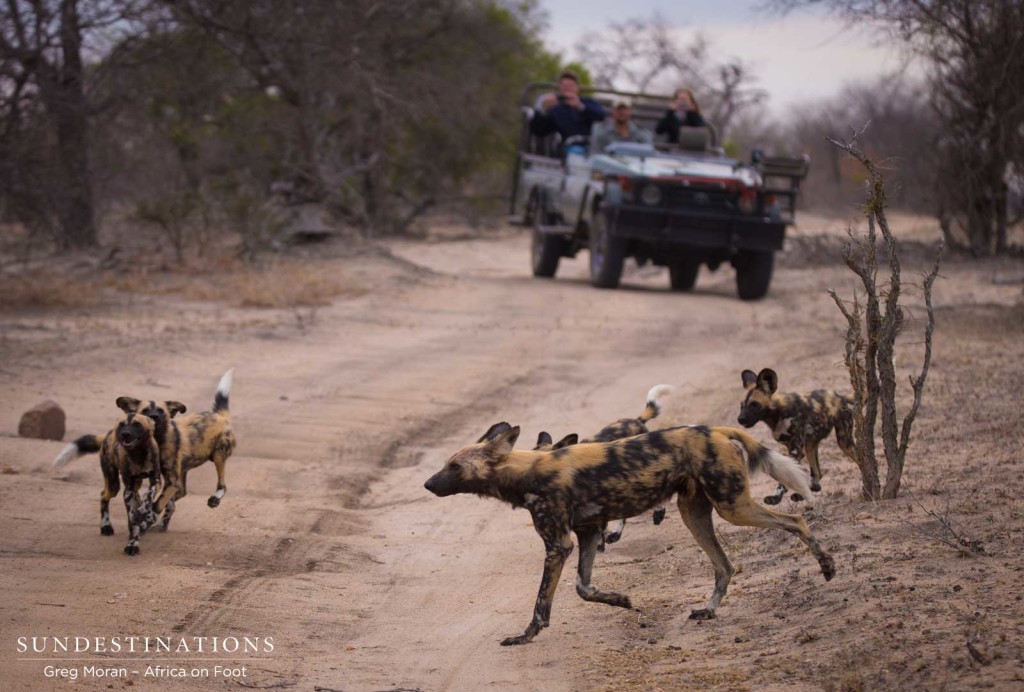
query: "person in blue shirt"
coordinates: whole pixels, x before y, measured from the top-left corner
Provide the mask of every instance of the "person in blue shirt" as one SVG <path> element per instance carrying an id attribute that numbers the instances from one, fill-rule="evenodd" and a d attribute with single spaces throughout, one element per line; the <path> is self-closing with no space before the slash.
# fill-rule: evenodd
<path id="1" fill-rule="evenodd" d="M 545 97 L 541 110 L 535 113 L 530 122 L 530 131 L 537 136 L 546 136 L 556 132 L 561 135 L 563 142 L 572 137 L 589 137 L 593 123 L 602 121 L 606 116 L 605 109 L 595 100 L 579 97 L 579 80 L 575 73 L 567 71 L 560 74 L 557 94 L 550 94 Z"/>

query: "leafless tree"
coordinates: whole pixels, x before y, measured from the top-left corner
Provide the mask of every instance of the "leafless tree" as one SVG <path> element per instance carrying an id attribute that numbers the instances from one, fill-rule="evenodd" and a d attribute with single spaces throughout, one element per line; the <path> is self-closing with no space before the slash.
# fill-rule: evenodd
<path id="1" fill-rule="evenodd" d="M 659 13 L 648 19 L 637 18 L 610 24 L 606 30 L 585 33 L 575 45 L 575 51 L 593 75 L 596 86 L 646 92 L 658 87 L 669 93 L 679 87 L 693 88 L 706 114 L 716 128 L 723 139 L 739 116 L 765 101 L 768 93 L 755 86 L 756 76 L 751 68 L 735 58 L 718 61 L 711 59 L 708 40 L 699 33 L 686 43 L 675 34 L 675 28 Z"/>
<path id="2" fill-rule="evenodd" d="M 1024 166 L 1024 24 L 1024 3 L 1019 0 L 771 0 L 768 4 L 785 9 L 810 6 L 824 6 L 852 23 L 874 22 L 926 60 L 930 70 L 930 95 L 943 131 L 937 147 L 941 157 L 937 193 L 947 243 L 955 247 L 965 247 L 977 255 L 1008 252 L 1008 173 Z"/>
<path id="3" fill-rule="evenodd" d="M 896 340 L 905 325 L 905 310 L 901 303 L 901 266 L 897 244 L 886 219 L 886 195 L 883 177 L 876 164 L 859 148 L 856 135 L 849 141 L 828 140 L 861 163 L 867 171 L 868 199 L 864 209 L 869 231 L 863 236 L 855 236 L 852 231 L 843 255 L 845 263 L 860 278 L 864 291 L 864 307 L 855 293 L 850 308 L 833 290 L 829 293 L 848 322 L 845 357 L 854 392 L 856 450 L 862 477 L 862 491 L 866 499 L 894 499 L 899 492 L 912 425 L 919 409 L 930 364 L 935 321 L 932 303 L 932 288 L 939 271 L 939 256 L 930 272 L 924 278 L 922 287 L 927 316 L 922 367 L 919 375 L 909 377 L 914 399 L 901 424 L 897 420 L 897 387 L 894 354 Z M 887 465 L 886 483 L 881 493 L 875 451 L 875 427 L 881 407 L 881 434 Z M 879 283 L 876 224 L 881 233 L 884 250 L 889 268 L 888 282 Z"/>
<path id="4" fill-rule="evenodd" d="M 131 12 L 133 3 L 120 0 L 6 0 L 0 6 L 0 157 L 8 164 L 0 167 L 0 175 L 17 217 L 37 229 L 51 230 L 61 248 L 86 247 L 97 242 L 89 159 L 89 105 L 86 90 L 86 53 L 88 36 L 111 30 Z M 31 145 L 47 150 L 52 142 L 52 152 L 25 150 L 26 134 Z M 22 185 L 22 174 L 30 180 L 34 188 Z"/>

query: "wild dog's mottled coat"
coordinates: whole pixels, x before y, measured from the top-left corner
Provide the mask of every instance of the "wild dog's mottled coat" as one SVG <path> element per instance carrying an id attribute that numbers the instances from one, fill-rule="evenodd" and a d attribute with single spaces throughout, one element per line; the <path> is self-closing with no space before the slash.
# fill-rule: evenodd
<path id="1" fill-rule="evenodd" d="M 647 392 L 644 411 L 635 418 L 623 418 L 607 425 L 591 438 L 583 440 L 582 443 L 601 442 L 610 442 L 642 434 L 648 432 L 646 424 L 661 414 L 659 399 L 673 391 L 671 386 L 662 384 L 653 387 Z M 621 538 L 625 525 L 625 518 L 615 521 L 610 531 L 602 529 L 602 539 L 597 550 L 603 551 L 606 543 L 615 543 Z M 664 505 L 660 504 L 653 509 L 653 520 L 655 525 L 659 525 L 667 514 Z M 578 443 L 576 441 L 566 442 L 572 436 L 568 436 L 556 445 L 560 447 Z M 544 449 L 539 440 L 535 449 Z"/>
<path id="2" fill-rule="evenodd" d="M 790 456 L 798 460 L 807 459 L 810 467 L 812 491 L 821 491 L 820 481 L 823 475 L 818 455 L 818 447 L 835 427 L 837 443 L 846 456 L 855 461 L 852 402 L 849 397 L 830 390 L 817 390 L 804 394 L 777 392 L 778 376 L 774 370 L 766 368 L 757 373 L 745 369 L 740 376 L 746 391 L 737 421 L 749 429 L 761 421 L 771 428 L 774 439 L 785 445 Z M 767 504 L 779 504 L 786 489 L 779 485 L 774 495 L 763 498 Z M 793 500 L 810 498 L 794 496 Z"/>
<path id="3" fill-rule="evenodd" d="M 129 397 L 117 398 L 117 406 L 127 412 L 137 412 L 151 417 L 156 425 L 156 436 L 161 447 L 161 454 L 174 458 L 179 469 L 176 494 L 166 506 L 161 529 L 166 530 L 175 508 L 175 502 L 187 495 L 187 476 L 189 471 L 211 460 L 215 463 L 218 479 L 216 492 L 208 500 L 208 507 L 217 507 L 226 492 L 225 476 L 226 462 L 233 452 L 237 442 L 231 424 L 229 401 L 233 371 L 229 371 L 222 376 L 215 393 L 212 410 L 184 416 L 174 420 L 174 414 L 186 412 L 185 405 L 178 402 L 145 402 Z M 165 508 L 161 504 L 157 513 Z"/>
<path id="4" fill-rule="evenodd" d="M 173 484 L 177 479 L 173 463 L 162 464 L 159 447 L 154 436 L 154 425 L 151 419 L 140 414 L 128 413 L 120 418 L 113 429 L 101 438 L 95 435 L 82 436 L 67 446 L 54 462 L 54 466 L 59 468 L 83 453 L 99 451 L 104 484 L 101 496 L 101 534 L 112 536 L 114 532 L 109 513 L 109 502 L 124 483 L 124 500 L 129 524 L 129 538 L 124 550 L 127 555 L 138 555 L 140 536 L 153 524 L 148 518 L 158 490 L 161 474 Z M 140 500 L 138 492 L 144 479 L 149 481 L 146 498 Z"/>
<path id="5" fill-rule="evenodd" d="M 145 401 L 125 396 L 117 398 L 116 405 L 127 413 L 138 413 L 152 420 L 154 425 L 154 436 L 159 447 L 162 467 L 174 468 L 173 479 L 164 478 L 164 490 L 157 502 L 147 507 L 149 523 L 154 523 L 157 515 L 163 512 L 161 530 L 166 531 L 175 509 L 176 502 L 187 494 L 187 475 L 189 471 L 211 460 L 215 463 L 218 477 L 217 491 L 208 500 L 208 507 L 217 507 L 226 492 L 225 466 L 236 445 L 236 439 L 231 424 L 229 401 L 233 371 L 228 371 L 221 379 L 215 393 L 212 411 L 174 418 L 187 411 L 186 406 L 178 401 Z M 101 436 L 85 435 L 66 446 L 54 461 L 54 466 L 61 466 L 80 456 L 100 451 Z"/>
<path id="6" fill-rule="evenodd" d="M 832 558 L 819 546 L 801 517 L 773 512 L 754 503 L 749 494 L 749 473 L 760 468 L 798 492 L 808 492 L 806 477 L 794 460 L 766 449 L 743 431 L 730 428 L 684 427 L 663 430 L 609 443 L 578 444 L 551 451 L 513 451 L 520 429 L 501 422 L 492 427 L 479 442 L 456 452 L 439 472 L 426 481 L 425 487 L 439 497 L 465 492 L 495 498 L 529 510 L 546 550 L 543 576 L 532 619 L 522 635 L 503 640 L 502 645 L 527 643 L 549 623 L 553 595 L 564 563 L 573 548 L 570 533 L 575 532 L 580 546 L 576 592 L 585 600 L 630 608 L 628 596 L 596 590 L 589 581 L 603 522 L 639 514 L 678 493 L 677 505 L 685 523 L 713 563 L 716 584 L 707 607 L 690 613 L 693 619 L 712 619 L 734 571 L 716 537 L 711 520 L 711 508 L 734 524 L 784 529 L 797 535 L 813 552 L 827 581 L 835 574 Z"/>

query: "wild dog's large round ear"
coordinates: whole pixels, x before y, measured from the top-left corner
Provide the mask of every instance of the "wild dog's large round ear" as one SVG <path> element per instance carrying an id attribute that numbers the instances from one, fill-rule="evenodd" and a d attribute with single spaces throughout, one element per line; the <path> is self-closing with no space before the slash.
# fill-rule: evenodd
<path id="1" fill-rule="evenodd" d="M 497 434 L 492 438 L 488 440 L 487 445 L 492 454 L 492 461 L 496 462 L 501 460 L 508 456 L 512 451 L 520 433 L 520 427 L 514 426 Z"/>
<path id="2" fill-rule="evenodd" d="M 477 444 L 494 439 L 497 435 L 510 429 L 512 427 L 506 422 L 501 422 L 493 425 L 477 440 Z"/>
<path id="3" fill-rule="evenodd" d="M 546 445 L 550 445 L 553 443 L 553 439 L 549 433 L 543 430 L 538 436 L 535 448 L 536 449 Z"/>
<path id="4" fill-rule="evenodd" d="M 761 370 L 757 377 L 758 385 L 769 394 L 773 394 L 777 391 L 778 377 L 775 371 L 769 368 L 766 368 Z"/>
<path id="5" fill-rule="evenodd" d="M 121 396 L 114 401 L 117 407 L 126 413 L 136 413 L 142 401 L 134 398 Z"/>
<path id="6" fill-rule="evenodd" d="M 756 384 L 758 377 L 752 370 L 746 369 L 741 372 L 742 383 L 745 388 L 748 388 Z"/>
<path id="7" fill-rule="evenodd" d="M 555 450 L 574 445 L 579 442 L 579 435 L 574 433 L 565 436 L 558 442 L 553 445 L 552 450 Z"/>
<path id="8" fill-rule="evenodd" d="M 187 407 L 183 403 L 175 401 L 165 401 L 169 414 L 173 418 L 177 414 L 183 414 L 187 412 Z"/>

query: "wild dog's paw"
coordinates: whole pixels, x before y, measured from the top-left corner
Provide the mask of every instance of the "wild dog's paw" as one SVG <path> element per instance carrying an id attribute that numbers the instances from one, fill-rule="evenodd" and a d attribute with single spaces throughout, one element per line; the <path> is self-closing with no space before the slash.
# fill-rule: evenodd
<path id="1" fill-rule="evenodd" d="M 805 498 L 801 495 L 797 493 L 793 493 L 790 498 L 793 502 L 801 502 L 805 500 Z"/>
<path id="2" fill-rule="evenodd" d="M 521 645 L 529 643 L 534 638 L 530 635 L 524 634 L 518 636 L 506 638 L 501 642 L 501 646 L 506 646 Z"/>
<path id="3" fill-rule="evenodd" d="M 620 540 L 622 534 L 619 532 L 608 532 L 604 538 L 604 542 L 609 544 L 614 543 Z"/>
<path id="4" fill-rule="evenodd" d="M 114 528 L 110 525 L 101 526 L 101 534 L 105 536 L 110 536 L 114 534 Z"/>
<path id="5" fill-rule="evenodd" d="M 608 597 L 606 601 L 608 605 L 630 609 L 632 609 L 631 601 L 629 597 L 623 594 L 611 593 L 607 593 Z"/>
<path id="6" fill-rule="evenodd" d="M 821 492 L 821 486 L 819 481 L 812 478 L 810 483 L 810 487 L 813 492 Z"/>
<path id="7" fill-rule="evenodd" d="M 777 495 L 772 495 L 770 496 L 765 496 L 763 500 L 765 504 L 770 505 L 776 505 L 780 503 L 782 498 Z"/>
<path id="8" fill-rule="evenodd" d="M 221 498 L 213 494 L 208 500 L 208 508 L 215 508 L 219 506 Z"/>
<path id="9" fill-rule="evenodd" d="M 706 609 L 700 609 L 698 610 L 692 610 L 689 619 L 701 621 L 706 620 L 715 619 L 716 615 L 714 610 Z"/>
<path id="10" fill-rule="evenodd" d="M 666 509 L 663 507 L 659 507 L 654 510 L 653 515 L 653 523 L 658 526 L 664 519 L 666 515 Z"/>
<path id="11" fill-rule="evenodd" d="M 138 545 L 132 544 L 127 544 L 124 549 L 125 554 L 132 556 L 138 555 L 140 551 Z"/>
<path id="12" fill-rule="evenodd" d="M 829 554 L 824 554 L 819 560 L 822 572 L 823 575 L 826 581 L 830 581 L 835 575 L 835 566 L 833 558 Z"/>

